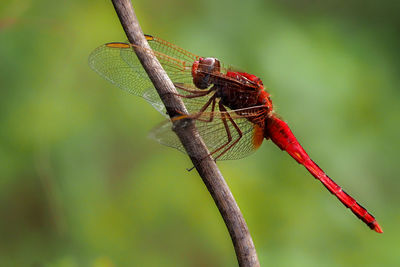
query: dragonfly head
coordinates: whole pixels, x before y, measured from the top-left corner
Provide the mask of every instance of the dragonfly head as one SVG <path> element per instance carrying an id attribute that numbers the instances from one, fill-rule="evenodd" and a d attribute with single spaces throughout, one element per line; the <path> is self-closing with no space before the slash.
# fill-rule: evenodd
<path id="1" fill-rule="evenodd" d="M 219 59 L 213 58 L 199 58 L 199 60 L 194 62 L 192 66 L 192 72 L 193 82 L 196 87 L 200 89 L 205 89 L 209 87 L 213 81 L 212 82 L 212 78 L 211 74 L 216 74 L 220 72 L 220 68 L 221 68 Z"/>

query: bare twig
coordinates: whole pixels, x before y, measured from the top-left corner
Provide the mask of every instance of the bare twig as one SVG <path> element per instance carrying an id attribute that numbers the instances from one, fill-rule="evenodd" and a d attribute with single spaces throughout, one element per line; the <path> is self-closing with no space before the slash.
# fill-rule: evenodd
<path id="1" fill-rule="evenodd" d="M 224 220 L 230 234 L 236 253 L 238 261 L 240 266 L 259 266 L 257 255 L 253 242 L 242 214 L 228 186 L 222 176 L 217 166 L 211 157 L 207 157 L 209 153 L 206 146 L 197 132 L 193 123 L 187 121 L 183 123 L 182 120 L 177 120 L 174 124 L 174 130 L 188 153 L 194 165 L 214 200 Z M 139 59 L 166 107 L 170 118 L 187 112 L 180 98 L 173 94 L 177 93 L 173 84 L 161 66 L 156 57 L 144 51 L 143 49 L 134 49 Z M 139 47 L 150 48 L 144 36 L 133 9 L 130 0 L 112 0 L 114 6 L 129 41 Z"/>

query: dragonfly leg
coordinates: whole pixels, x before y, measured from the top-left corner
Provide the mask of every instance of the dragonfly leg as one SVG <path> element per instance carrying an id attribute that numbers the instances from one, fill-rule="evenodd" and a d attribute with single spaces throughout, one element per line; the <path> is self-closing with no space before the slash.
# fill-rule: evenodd
<path id="1" fill-rule="evenodd" d="M 183 114 L 184 115 L 173 118 L 173 122 L 174 121 L 182 119 L 192 119 L 201 121 L 206 122 L 212 122 L 214 118 L 214 113 L 216 100 L 216 96 L 214 94 L 197 113 L 187 115 Z M 210 118 L 206 119 L 204 119 L 200 118 L 200 117 L 209 106 L 212 102 L 211 112 L 210 113 Z"/>
<path id="2" fill-rule="evenodd" d="M 240 139 L 242 138 L 243 134 L 239 127 L 238 127 L 236 123 L 229 114 L 223 104 L 219 103 L 219 109 L 221 112 L 221 119 L 224 125 L 226 133 L 227 133 L 227 139 L 228 139 L 226 143 L 220 146 L 220 147 L 213 151 L 208 155 L 206 156 L 211 156 L 221 150 L 223 151 L 220 154 L 214 158 L 214 162 L 215 161 L 220 157 L 223 155 L 230 149 L 239 142 Z M 237 139 L 232 142 L 233 138 L 232 137 L 231 131 L 228 125 L 227 118 L 234 127 L 239 135 Z"/>
<path id="3" fill-rule="evenodd" d="M 239 135 L 237 139 L 232 142 L 228 147 L 224 148 L 226 146 L 232 141 L 232 135 L 231 137 L 230 134 L 230 131 L 226 122 L 226 117 L 225 120 L 224 125 L 227 132 L 227 134 L 229 134 L 228 138 L 229 140 L 229 136 L 230 136 L 230 141 L 228 140 L 228 142 L 212 153 L 218 152 L 216 151 L 219 150 L 223 149 L 223 150 L 218 156 L 214 158 L 215 161 L 220 157 L 226 153 L 230 149 L 239 142 L 243 135 L 243 133 L 236 123 L 229 114 L 224 106 L 220 103 L 219 102 L 219 107 L 220 111 L 225 112 L 221 114 L 227 114 L 224 116 L 227 116 L 229 120 L 234 127 L 238 134 Z"/>
<path id="4" fill-rule="evenodd" d="M 201 109 L 197 114 L 194 114 L 194 119 L 196 119 L 200 121 L 207 122 L 212 122 L 214 118 L 214 113 L 216 101 L 216 97 L 214 94 L 209 100 Z M 208 107 L 210 104 L 211 102 L 212 104 L 210 115 L 211 116 L 207 119 L 201 119 L 200 117 Z"/>
<path id="5" fill-rule="evenodd" d="M 203 90 L 199 90 L 201 89 L 195 90 L 194 90 L 186 88 L 179 83 L 174 83 L 174 86 L 177 88 L 182 90 L 186 92 L 193 93 L 206 92 Z"/>
<path id="6" fill-rule="evenodd" d="M 176 83 L 174 83 L 175 87 L 182 90 L 191 93 L 187 95 L 178 94 L 174 94 L 176 95 L 183 98 L 192 98 L 201 97 L 206 95 L 215 90 L 214 87 L 213 87 L 208 90 L 194 90 L 188 89 L 183 86 L 179 85 Z"/>

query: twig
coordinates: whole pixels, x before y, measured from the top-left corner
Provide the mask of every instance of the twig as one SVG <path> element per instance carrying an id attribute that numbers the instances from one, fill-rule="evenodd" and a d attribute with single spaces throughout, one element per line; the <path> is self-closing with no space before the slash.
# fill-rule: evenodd
<path id="1" fill-rule="evenodd" d="M 229 188 L 214 161 L 208 157 L 209 153 L 206 146 L 199 135 L 193 123 L 181 120 L 177 120 L 174 124 L 174 130 L 185 148 L 193 163 L 214 200 L 224 220 L 232 239 L 238 261 L 240 266 L 259 266 L 258 260 L 255 248 L 244 218 Z M 137 55 L 144 68 L 159 94 L 171 118 L 178 114 L 182 114 L 187 113 L 183 103 L 180 98 L 175 95 L 177 93 L 173 84 L 163 69 L 155 56 L 145 52 L 143 49 L 134 49 Z M 115 9 L 129 41 L 136 46 L 151 49 L 145 39 L 142 31 L 135 14 L 130 0 L 112 0 Z"/>

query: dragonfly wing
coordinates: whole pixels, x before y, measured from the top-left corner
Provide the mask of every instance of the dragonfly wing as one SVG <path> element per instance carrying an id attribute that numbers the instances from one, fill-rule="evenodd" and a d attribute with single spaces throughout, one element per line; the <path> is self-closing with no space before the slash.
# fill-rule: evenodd
<path id="1" fill-rule="evenodd" d="M 145 50 L 146 53 L 151 53 L 155 55 L 171 80 L 174 84 L 179 95 L 186 96 L 191 94 L 188 90 L 199 92 L 201 92 L 193 83 L 193 79 L 191 71 L 192 66 L 195 60 L 198 60 L 199 57 L 185 50 L 166 41 L 153 37 L 146 36 L 152 50 L 140 47 L 135 48 Z M 208 100 L 209 96 L 202 96 L 204 97 L 189 98 L 181 97 L 189 113 L 197 112 Z M 166 111 L 164 105 L 160 105 L 161 101 L 157 92 L 152 88 L 150 88 L 145 90 L 143 97 L 150 102 L 156 110 L 165 115 Z M 121 58 L 133 69 L 137 70 L 142 68 L 133 50 L 131 49 L 123 49 L 121 52 Z"/>
<path id="2" fill-rule="evenodd" d="M 104 78 L 124 90 L 144 98 L 157 110 L 162 114 L 166 116 L 166 110 L 158 94 L 143 68 L 135 53 L 131 44 L 123 43 L 109 43 L 99 47 L 92 52 L 89 57 L 89 65 Z M 151 53 L 155 55 L 173 82 L 180 96 L 187 96 L 193 94 L 193 92 L 203 92 L 193 84 L 192 69 L 193 64 L 199 57 L 179 47 L 161 39 L 145 35 L 152 49 L 152 50 L 140 47 L 136 47 L 136 49 L 143 49 L 147 53 Z M 198 112 L 211 96 L 209 95 L 192 98 L 183 97 L 181 98 L 190 114 Z M 222 73 L 220 79 L 225 83 L 229 83 L 232 88 L 237 85 Z"/>
<path id="3" fill-rule="evenodd" d="M 187 108 L 189 114 L 192 114 L 198 112 L 205 104 L 213 94 L 215 92 L 213 92 L 208 95 L 200 97 L 192 98 L 187 98 L 181 97 L 181 99 L 184 103 L 186 108 Z M 158 94 L 157 91 L 152 88 L 148 88 L 150 89 L 145 90 L 143 96 L 154 108 L 162 114 L 162 115 L 167 116 L 167 112 L 165 107 L 163 103 L 162 104 Z M 180 92 L 181 90 L 177 88 L 179 94 L 183 94 L 185 95 L 188 93 L 184 92 Z"/>
<path id="4" fill-rule="evenodd" d="M 255 151 L 261 144 L 264 138 L 263 131 L 263 127 L 250 121 L 248 116 L 239 115 L 234 111 L 228 111 L 227 113 L 221 112 L 203 112 L 200 117 L 194 120 L 196 128 L 211 153 L 213 153 L 213 157 L 219 160 L 227 160 L 243 158 Z M 185 153 L 186 152 L 176 135 L 171 129 L 172 125 L 171 121 L 165 121 L 154 129 L 151 131 L 150 137 L 155 140 L 164 145 L 175 148 Z M 240 130 L 242 138 L 233 123 L 228 120 L 226 126 L 223 122 L 223 118 L 227 118 L 226 114 L 229 115 Z M 263 114 L 261 110 L 253 113 L 253 116 L 259 116 Z M 236 141 L 239 140 L 225 152 L 223 151 Z M 189 116 L 183 116 L 179 119 L 187 119 Z M 210 120 L 210 116 L 214 116 L 211 122 L 205 120 Z M 230 142 L 228 136 L 232 137 Z"/>
<path id="5" fill-rule="evenodd" d="M 160 112 L 163 116 L 168 117 L 166 109 L 160 98 L 160 97 L 157 91 L 152 87 L 149 88 L 144 91 L 144 92 L 143 96 L 147 102 L 153 106 L 156 110 Z"/>
<path id="6" fill-rule="evenodd" d="M 101 76 L 123 90 L 138 96 L 145 97 L 144 93 L 147 89 L 152 87 L 152 84 L 144 70 L 141 66 L 137 57 L 133 52 L 132 48 L 129 44 L 121 43 L 109 43 L 99 47 L 92 52 L 89 57 L 89 66 Z M 152 101 L 160 104 L 162 100 L 153 98 Z M 125 55 L 126 50 L 130 52 Z M 125 56 L 121 57 L 123 53 Z"/>

